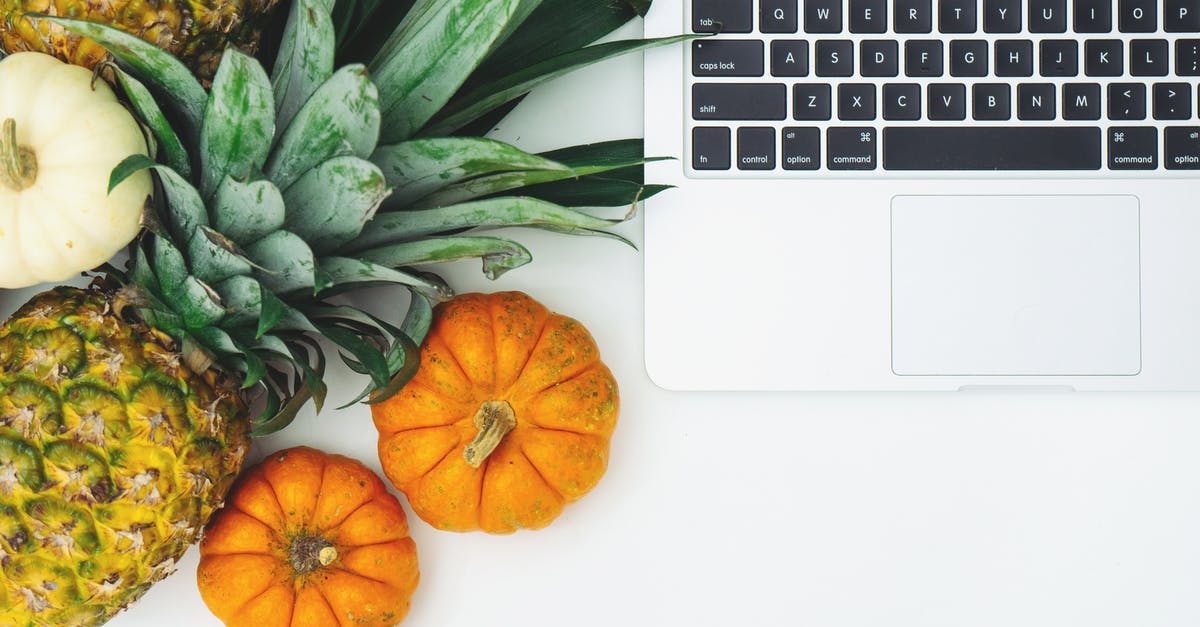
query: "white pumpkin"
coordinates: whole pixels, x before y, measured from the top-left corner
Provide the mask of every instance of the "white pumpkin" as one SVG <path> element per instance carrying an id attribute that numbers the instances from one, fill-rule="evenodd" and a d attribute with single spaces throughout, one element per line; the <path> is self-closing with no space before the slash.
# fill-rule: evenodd
<path id="1" fill-rule="evenodd" d="M 132 154 L 147 154 L 146 142 L 138 124 L 103 80 L 93 80 L 92 72 L 40 53 L 22 52 L 0 59 L 0 288 L 20 288 L 43 282 L 61 281 L 101 265 L 129 243 L 139 231 L 143 209 L 153 189 L 149 173 L 139 172 L 108 193 L 108 185 L 113 168 Z"/>

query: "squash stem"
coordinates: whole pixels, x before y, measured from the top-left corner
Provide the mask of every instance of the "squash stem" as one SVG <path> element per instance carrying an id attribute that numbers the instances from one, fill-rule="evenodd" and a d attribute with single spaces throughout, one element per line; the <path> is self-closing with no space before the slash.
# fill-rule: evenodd
<path id="1" fill-rule="evenodd" d="M 26 146 L 20 146 L 17 142 L 15 120 L 7 117 L 0 126 L 0 183 L 14 191 L 19 192 L 33 185 L 37 178 L 37 161 L 34 152 Z"/>
<path id="2" fill-rule="evenodd" d="M 502 401 L 487 401 L 482 404 L 473 419 L 474 424 L 479 431 L 473 441 L 464 448 L 463 455 L 468 464 L 474 468 L 479 468 L 501 443 L 504 438 L 516 425 L 516 417 L 510 403 Z"/>
<path id="3" fill-rule="evenodd" d="M 302 535 L 293 539 L 288 551 L 289 561 L 294 572 L 299 575 L 305 575 L 332 564 L 338 557 L 338 552 L 333 543 L 324 538 L 318 536 Z"/>

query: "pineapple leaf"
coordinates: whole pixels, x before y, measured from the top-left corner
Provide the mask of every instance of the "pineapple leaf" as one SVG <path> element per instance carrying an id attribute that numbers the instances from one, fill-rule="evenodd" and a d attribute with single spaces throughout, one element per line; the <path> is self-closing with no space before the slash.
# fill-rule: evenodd
<path id="1" fill-rule="evenodd" d="M 226 178 L 218 188 L 212 203 L 214 222 L 217 230 L 234 241 L 245 246 L 281 228 L 284 224 L 286 211 L 283 197 L 279 190 L 270 182 L 265 180 L 243 183 L 231 178 Z"/>
<path id="2" fill-rule="evenodd" d="M 243 180 L 262 167 L 267 158 L 275 131 L 274 99 L 271 84 L 263 68 L 257 61 L 234 48 L 229 48 L 224 54 L 214 80 L 211 95 L 208 101 L 200 137 L 201 179 L 201 190 L 205 198 L 211 198 L 226 177 Z"/>
<path id="3" fill-rule="evenodd" d="M 342 291 L 337 288 L 355 288 L 371 285 L 401 284 L 428 295 L 432 298 L 445 299 L 453 296 L 449 286 L 439 280 L 434 280 L 418 275 L 386 267 L 363 260 L 341 257 L 326 257 L 318 262 L 321 269 L 331 280 L 322 295 L 328 295 Z"/>
<path id="4" fill-rule="evenodd" d="M 603 175 L 583 177 L 577 180 L 564 180 L 530 186 L 517 190 L 527 196 L 566 206 L 583 207 L 603 207 L 630 206 L 654 196 L 672 187 L 665 185 L 648 185 L 641 183 L 641 168 L 628 168 L 610 172 Z"/>
<path id="5" fill-rule="evenodd" d="M 194 276 L 187 276 L 181 286 L 176 286 L 173 293 L 168 291 L 168 295 L 172 300 L 172 308 L 180 314 L 189 329 L 199 329 L 214 326 L 225 314 L 225 308 L 216 301 L 217 296 L 213 290 L 205 285 Z"/>
<path id="6" fill-rule="evenodd" d="M 379 147 L 370 159 L 381 168 L 395 192 L 384 201 L 390 206 L 405 206 L 448 185 L 485 175 L 503 172 L 530 170 L 570 171 L 567 166 L 540 156 L 532 155 L 505 143 L 477 137 L 439 137 L 412 140 L 393 145 Z"/>
<path id="7" fill-rule="evenodd" d="M 369 61 L 379 50 L 395 28 L 411 10 L 415 0 L 338 0 L 334 21 L 338 29 L 338 64 Z"/>
<path id="8" fill-rule="evenodd" d="M 255 422 L 258 426 L 251 431 L 251 436 L 257 438 L 275 433 L 289 426 L 295 419 L 303 407 L 312 397 L 312 393 L 307 385 L 301 385 L 291 397 L 281 407 L 279 394 L 269 387 L 267 393 L 268 399 L 267 408 L 261 416 Z"/>
<path id="9" fill-rule="evenodd" d="M 457 236 L 428 239 L 373 248 L 358 255 L 362 259 L 390 267 L 400 267 L 448 262 L 476 258 L 482 259 L 484 275 L 493 280 L 508 271 L 532 262 L 532 255 L 525 247 L 516 242 L 502 238 Z"/>
<path id="10" fill-rule="evenodd" d="M 27 16 L 54 22 L 75 33 L 94 40 L 102 45 L 138 78 L 153 85 L 187 120 L 192 134 L 197 133 L 201 127 L 207 95 L 199 82 L 192 73 L 178 58 L 147 41 L 107 25 L 80 20 L 32 13 Z"/>
<path id="11" fill-rule="evenodd" d="M 420 349 L 413 340 L 403 333 L 398 333 L 391 353 L 399 357 L 399 367 L 393 367 L 394 374 L 386 387 L 380 388 L 369 387 L 355 402 L 369 396 L 368 404 L 375 404 L 383 402 L 391 398 L 401 391 L 416 374 L 420 365 Z"/>
<path id="12" fill-rule="evenodd" d="M 285 303 L 273 294 L 268 291 L 261 292 L 261 311 L 256 330 L 256 336 L 260 338 L 275 328 L 285 317 L 289 313 L 289 309 Z"/>
<path id="13" fill-rule="evenodd" d="M 273 233 L 248 246 L 246 250 L 250 259 L 260 266 L 269 269 L 255 274 L 263 286 L 276 293 L 282 293 L 301 290 L 312 291 L 316 283 L 314 254 L 302 238 L 290 232 L 281 230 Z"/>
<path id="14" fill-rule="evenodd" d="M 486 55 L 518 9 L 521 0 L 419 0 L 371 64 L 371 72 L 379 86 L 384 122 L 384 143 L 395 143 L 409 138 L 427 123 L 451 98 Z"/>
<path id="15" fill-rule="evenodd" d="M 214 238 L 224 237 L 206 226 L 194 231 L 188 242 L 188 257 L 191 273 L 196 277 L 209 283 L 216 283 L 232 276 L 248 274 L 251 270 L 252 266 L 247 260 Z"/>
<path id="16" fill-rule="evenodd" d="M 338 326 L 317 324 L 321 335 L 338 346 L 353 357 L 355 361 L 366 369 L 376 387 L 387 387 L 390 377 L 386 359 L 382 352 L 362 339 L 358 334 Z"/>
<path id="17" fill-rule="evenodd" d="M 429 125 L 420 131 L 421 136 L 437 136 L 450 134 L 487 113 L 542 84 L 553 79 L 598 62 L 630 53 L 655 47 L 673 44 L 693 38 L 698 35 L 679 36 L 645 40 L 627 40 L 595 45 L 571 51 L 478 86 L 452 101 L 433 118 Z"/>
<path id="18" fill-rule="evenodd" d="M 260 357 L 251 349 L 240 343 L 235 340 L 234 344 L 237 348 L 239 354 L 241 354 L 246 367 L 245 370 L 244 380 L 241 386 L 243 390 L 252 388 L 259 384 L 267 374 L 267 366 L 264 360 Z"/>
<path id="19" fill-rule="evenodd" d="M 286 128 L 300 108 L 312 95 L 318 87 L 332 76 L 334 68 L 334 26 L 330 16 L 332 4 L 329 0 L 297 0 L 294 10 L 290 11 L 283 35 L 283 39 L 272 73 L 272 81 L 276 110 L 277 134 Z"/>
<path id="20" fill-rule="evenodd" d="M 346 248 L 354 251 L 407 241 L 426 236 L 452 232 L 473 228 L 495 228 L 519 226 L 550 226 L 582 234 L 611 235 L 600 230 L 620 224 L 624 220 L 599 218 L 578 211 L 536 199 L 520 197 L 500 197 L 433 209 L 394 212 L 381 214 L 366 227 L 361 235 Z"/>
<path id="21" fill-rule="evenodd" d="M 417 343 L 423 342 L 432 324 L 433 312 L 433 302 L 424 295 L 411 289 L 411 299 L 406 316 L 401 326 L 401 331 L 408 337 Z"/>
<path id="22" fill-rule="evenodd" d="M 379 139 L 380 121 L 379 92 L 367 76 L 366 69 L 359 64 L 341 68 L 327 81 L 321 85 L 299 111 L 279 140 L 277 148 L 266 167 L 267 176 L 281 189 L 286 189 L 307 171 L 321 163 L 337 156 L 352 154 L 367 160 L 373 152 Z"/>
<path id="23" fill-rule="evenodd" d="M 317 254 L 326 253 L 354 239 L 373 216 L 389 190 L 382 172 L 372 163 L 356 157 L 340 157 L 325 162 L 309 171 L 287 190 L 283 195 L 288 215 L 287 224 L 289 229 L 303 238 Z"/>
<path id="24" fill-rule="evenodd" d="M 127 158 L 115 167 L 110 176 L 109 187 L 110 192 L 132 175 L 143 170 L 150 169 L 157 173 L 171 211 L 167 212 L 168 227 L 176 241 L 186 242 L 192 233 L 200 227 L 208 225 L 208 218 L 204 202 L 194 187 L 176 171 L 168 167 L 157 163 L 145 155 L 134 155 Z"/>
<path id="25" fill-rule="evenodd" d="M 182 253 L 167 237 L 156 237 L 153 243 L 154 261 L 153 265 L 158 281 L 157 288 L 158 292 L 173 300 L 188 276 L 188 270 L 185 258 Z"/>
<path id="26" fill-rule="evenodd" d="M 154 135 L 161 155 L 166 165 L 177 171 L 186 179 L 191 179 L 191 169 L 190 158 L 174 129 L 161 110 L 150 91 L 139 81 L 118 67 L 114 67 L 114 72 L 128 100 Z"/>

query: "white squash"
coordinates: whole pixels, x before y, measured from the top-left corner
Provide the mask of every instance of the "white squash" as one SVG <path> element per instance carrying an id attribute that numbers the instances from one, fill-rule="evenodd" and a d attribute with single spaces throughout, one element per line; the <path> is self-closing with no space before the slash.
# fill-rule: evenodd
<path id="1" fill-rule="evenodd" d="M 143 209 L 152 191 L 152 179 L 147 172 L 139 172 L 108 193 L 110 175 L 115 166 L 133 154 L 148 154 L 141 128 L 103 80 L 93 80 L 92 72 L 40 53 L 23 52 L 0 59 L 0 288 L 16 288 L 66 279 L 105 263 L 135 237 L 140 227 Z"/>

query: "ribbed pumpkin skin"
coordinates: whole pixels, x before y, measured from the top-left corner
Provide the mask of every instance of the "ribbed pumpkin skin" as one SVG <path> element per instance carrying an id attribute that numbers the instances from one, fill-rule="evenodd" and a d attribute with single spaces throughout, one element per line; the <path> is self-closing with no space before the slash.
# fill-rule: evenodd
<path id="1" fill-rule="evenodd" d="M 145 39 L 180 57 L 202 78 L 211 78 L 215 73 L 221 54 L 228 44 L 250 52 L 257 48 L 261 17 L 277 4 L 276 0 L 0 0 L 0 46 L 5 52 L 30 51 L 47 52 L 76 65 L 92 68 L 106 56 L 106 51 L 95 42 L 68 32 L 62 27 L 48 22 L 24 19 L 26 13 L 34 12 L 108 24 Z"/>
<path id="2" fill-rule="evenodd" d="M 267 456 L 263 463 L 246 471 L 229 497 L 229 505 L 214 517 L 200 546 L 201 560 L 197 575 L 201 595 L 211 611 L 229 627 L 337 627 L 344 625 L 383 627 L 398 624 L 407 613 L 419 578 L 416 548 L 408 533 L 406 517 L 398 500 L 387 491 L 380 477 L 355 460 L 301 446 Z M 322 548 L 330 551 L 324 560 L 316 559 Z"/>
<path id="3" fill-rule="evenodd" d="M 561 514 L 564 506 L 581 498 L 599 482 L 607 467 L 610 439 L 616 424 L 619 406 L 617 385 L 589 332 L 576 320 L 553 313 L 524 293 L 509 292 L 493 294 L 464 294 L 436 307 L 433 324 L 422 348 L 420 369 L 412 381 L 395 397 L 371 407 L 380 438 L 379 452 L 384 472 L 407 497 L 417 516 L 441 530 L 501 533 L 545 527 Z M 502 400 L 511 407 L 517 423 L 478 469 L 467 463 L 463 452 L 480 431 L 473 419 L 483 403 Z"/>
<path id="4" fill-rule="evenodd" d="M 33 298 L 0 329 L 0 626 L 98 626 L 139 598 L 151 585 L 171 572 L 233 483 L 249 443 L 248 422 L 235 385 L 191 372 L 164 339 L 143 325 L 125 321 L 113 311 L 111 296 L 94 289 L 58 288 Z"/>

